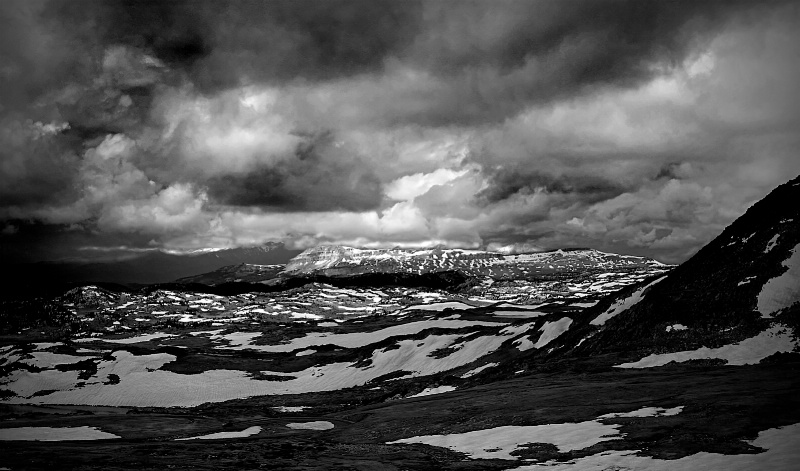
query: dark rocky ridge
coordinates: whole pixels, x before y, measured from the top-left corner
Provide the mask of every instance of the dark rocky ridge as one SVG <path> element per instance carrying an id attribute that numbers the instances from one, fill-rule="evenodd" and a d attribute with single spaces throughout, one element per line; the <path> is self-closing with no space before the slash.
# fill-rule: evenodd
<path id="1" fill-rule="evenodd" d="M 625 289 L 590 308 L 563 340 L 574 345 L 582 338 L 597 330 L 578 350 L 583 354 L 595 354 L 612 351 L 646 353 L 694 349 L 703 346 L 712 348 L 737 342 L 763 331 L 775 320 L 786 326 L 800 327 L 800 301 L 776 314 L 775 319 L 763 318 L 757 307 L 758 296 L 764 283 L 788 270 L 783 264 L 800 242 L 800 206 L 791 203 L 800 200 L 800 176 L 777 188 L 753 206 L 689 260 L 674 269 L 662 280 L 648 288 L 641 301 L 609 320 L 599 329 L 588 324 L 613 304 L 652 280 Z M 666 325 L 682 324 L 688 329 L 680 332 L 666 332 Z M 777 234 L 777 239 L 770 250 L 766 249 Z"/>

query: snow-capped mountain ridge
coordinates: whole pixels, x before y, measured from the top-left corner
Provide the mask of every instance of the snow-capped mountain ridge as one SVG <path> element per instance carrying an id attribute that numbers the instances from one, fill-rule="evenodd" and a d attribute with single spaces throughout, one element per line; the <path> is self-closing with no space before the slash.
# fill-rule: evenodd
<path id="1" fill-rule="evenodd" d="M 290 275 L 311 274 L 322 274 L 336 276 L 361 273 L 425 273 L 452 270 L 460 271 L 473 276 L 523 275 L 535 271 L 552 271 L 602 269 L 634 267 L 668 268 L 663 264 L 650 258 L 607 253 L 592 249 L 561 249 L 552 251 L 517 254 L 507 254 L 479 250 L 434 248 L 417 250 L 409 249 L 368 249 L 331 245 L 325 245 L 306 250 L 288 263 L 283 273 Z"/>
<path id="2" fill-rule="evenodd" d="M 448 259 L 471 260 L 490 260 L 499 261 L 503 259 L 502 254 L 478 250 L 456 249 L 421 249 L 417 250 L 407 249 L 366 249 L 335 245 L 322 245 L 307 250 L 290 260 L 286 267 L 286 273 L 299 272 L 306 272 L 331 268 L 343 265 L 360 265 L 372 262 L 389 261 L 402 262 L 419 261 L 429 259 L 439 259 L 443 261 Z"/>

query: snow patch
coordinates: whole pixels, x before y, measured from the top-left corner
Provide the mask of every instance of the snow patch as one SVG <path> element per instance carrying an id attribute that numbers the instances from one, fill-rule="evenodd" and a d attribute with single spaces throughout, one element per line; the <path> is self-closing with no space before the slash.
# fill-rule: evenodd
<path id="1" fill-rule="evenodd" d="M 125 344 L 130 344 L 149 341 L 153 340 L 174 337 L 178 336 L 175 334 L 160 333 L 145 334 L 128 338 L 118 339 L 89 338 L 76 339 L 75 342 L 89 342 L 101 340 L 108 343 Z"/>
<path id="2" fill-rule="evenodd" d="M 284 381 L 255 380 L 247 372 L 235 370 L 208 370 L 201 373 L 187 375 L 159 370 L 162 365 L 175 359 L 174 355 L 164 354 L 136 356 L 124 351 L 114 352 L 115 361 L 100 361 L 96 378 L 77 389 L 79 372 L 48 370 L 36 373 L 18 370 L 2 379 L 5 388 L 14 391 L 17 396 L 8 398 L 6 402 L 16 404 L 80 404 L 117 406 L 190 407 L 206 403 L 265 395 L 297 394 L 335 390 L 363 385 L 384 375 L 402 370 L 411 372 L 405 377 L 418 377 L 450 370 L 469 364 L 496 350 L 509 339 L 528 329 L 530 325 L 509 326 L 496 335 L 484 335 L 464 341 L 464 333 L 430 335 L 422 339 L 404 339 L 395 342 L 396 348 L 374 350 L 367 367 L 356 367 L 352 362 L 342 362 L 310 367 L 290 374 L 269 371 L 264 374 L 293 377 Z M 460 348 L 441 358 L 432 358 L 431 353 L 453 347 L 456 343 Z M 120 384 L 103 384 L 111 373 L 119 376 Z M 49 394 L 38 396 L 32 394 L 44 390 L 52 390 Z"/>
<path id="3" fill-rule="evenodd" d="M 486 364 L 469 371 L 466 373 L 460 376 L 463 379 L 468 378 L 477 374 L 491 367 L 497 366 L 499 364 L 497 363 L 488 363 Z"/>
<path id="4" fill-rule="evenodd" d="M 258 426 L 254 426 L 240 431 L 226 432 L 219 432 L 200 436 L 183 438 L 175 439 L 179 441 L 185 440 L 206 439 L 218 439 L 239 438 L 243 438 L 256 435 L 262 431 L 262 427 Z"/>
<path id="5" fill-rule="evenodd" d="M 491 312 L 491 314 L 497 316 L 502 317 L 525 318 L 533 318 L 547 315 L 547 312 L 535 311 L 521 311 L 501 310 Z"/>
<path id="6" fill-rule="evenodd" d="M 764 251 L 765 254 L 771 251 L 777 244 L 777 242 L 780 236 L 780 234 L 776 234 L 769 240 L 767 245 Z"/>
<path id="7" fill-rule="evenodd" d="M 687 330 L 688 328 L 687 326 L 680 324 L 674 324 L 666 327 L 666 332 L 679 331 Z"/>
<path id="8" fill-rule="evenodd" d="M 599 416 L 598 419 L 625 418 L 650 417 L 659 417 L 676 415 L 682 412 L 684 405 L 668 409 L 659 407 L 646 407 L 633 411 L 625 413 L 610 413 Z"/>
<path id="9" fill-rule="evenodd" d="M 534 343 L 527 337 L 522 337 L 511 342 L 516 346 L 519 351 L 526 351 L 534 347 Z"/>
<path id="10" fill-rule="evenodd" d="M 255 345 L 251 342 L 262 334 L 260 332 L 240 333 L 239 332 L 211 338 L 227 339 L 231 345 L 217 348 L 237 350 L 248 349 L 257 350 L 262 352 L 279 353 L 290 352 L 300 349 L 307 350 L 311 347 L 315 347 L 323 345 L 334 345 L 345 348 L 357 348 L 376 343 L 392 337 L 415 334 L 427 329 L 438 328 L 447 328 L 456 329 L 464 327 L 481 326 L 499 326 L 507 323 L 460 320 L 456 318 L 443 318 L 406 323 L 392 326 L 373 332 L 354 332 L 346 333 L 312 332 L 283 344 L 271 345 Z"/>
<path id="11" fill-rule="evenodd" d="M 547 322 L 539 329 L 542 333 L 539 339 L 533 347 L 537 349 L 541 348 L 567 331 L 573 321 L 570 317 L 565 317 L 557 321 L 551 322 Z"/>
<path id="12" fill-rule="evenodd" d="M 738 343 L 713 349 L 705 347 L 692 351 L 682 351 L 665 354 L 652 354 L 636 362 L 614 365 L 620 368 L 644 368 L 661 366 L 674 361 L 679 363 L 699 359 L 725 359 L 729 365 L 743 365 L 756 364 L 765 358 L 776 353 L 793 351 L 798 345 L 786 327 L 777 323 L 767 330 L 754 337 L 746 339 Z"/>
<path id="13" fill-rule="evenodd" d="M 649 288 L 664 279 L 667 276 L 663 276 L 631 293 L 628 297 L 618 300 L 604 312 L 591 321 L 590 324 L 599 326 L 605 324 L 605 322 L 631 307 L 639 302 L 643 299 L 643 293 Z"/>
<path id="14" fill-rule="evenodd" d="M 771 279 L 764 284 L 758 296 L 757 305 L 758 311 L 762 314 L 762 318 L 771 318 L 773 313 L 790 306 L 800 301 L 800 243 L 792 249 L 790 257 L 781 264 L 789 269 L 777 277 Z"/>
<path id="15" fill-rule="evenodd" d="M 330 422 L 326 421 L 311 421 L 313 422 L 291 423 L 286 424 L 287 427 L 292 429 L 299 430 L 329 430 L 334 428 L 334 424 Z"/>
<path id="16" fill-rule="evenodd" d="M 452 386 L 444 385 L 446 386 L 442 386 L 430 388 L 426 388 L 422 391 L 416 394 L 409 396 L 409 398 L 426 396 L 444 393 L 456 390 L 456 387 Z"/>
<path id="17" fill-rule="evenodd" d="M 85 360 L 98 357 L 83 356 L 79 356 L 64 354 L 59 354 L 47 352 L 43 352 L 36 351 L 28 354 L 33 358 L 26 358 L 18 361 L 26 364 L 41 368 L 51 368 L 57 365 L 66 364 L 73 364 Z"/>
<path id="18" fill-rule="evenodd" d="M 275 406 L 277 407 L 272 407 L 270 408 L 278 412 L 288 413 L 295 412 L 300 412 L 311 407 L 312 406 Z"/>
<path id="19" fill-rule="evenodd" d="M 454 434 L 417 436 L 394 441 L 387 444 L 400 444 L 419 443 L 448 448 L 455 451 L 464 453 L 475 459 L 494 459 L 517 460 L 511 453 L 527 443 L 548 443 L 556 445 L 561 453 L 587 448 L 607 439 L 620 438 L 617 424 L 604 424 L 594 420 L 585 422 L 528 426 L 503 426 L 494 428 Z"/>
<path id="20" fill-rule="evenodd" d="M 439 311 L 443 311 L 445 309 L 452 309 L 467 310 L 472 309 L 475 307 L 461 302 L 453 301 L 448 302 L 444 302 L 428 304 L 416 305 L 408 306 L 407 310 Z"/>
<path id="21" fill-rule="evenodd" d="M 0 441 L 54 441 L 77 440 L 92 440 L 111 439 L 122 438 L 113 434 L 101 431 L 97 427 L 81 426 L 79 427 L 28 427 L 0 428 Z"/>
<path id="22" fill-rule="evenodd" d="M 761 453 L 728 455 L 704 452 L 672 460 L 663 460 L 640 455 L 638 450 L 608 451 L 593 455 L 564 462 L 551 461 L 513 468 L 513 471 L 567 471 L 590 470 L 628 470 L 673 471 L 715 470 L 736 471 L 748 471 L 756 469 L 768 469 L 772 470 L 795 469 L 800 459 L 800 423 L 789 426 L 762 431 L 755 440 L 747 442 L 754 446 L 768 450 Z"/>

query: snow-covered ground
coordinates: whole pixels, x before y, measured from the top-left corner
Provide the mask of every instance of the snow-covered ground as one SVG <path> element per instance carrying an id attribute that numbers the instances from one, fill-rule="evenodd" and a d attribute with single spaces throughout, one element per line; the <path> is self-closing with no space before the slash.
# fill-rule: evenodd
<path id="1" fill-rule="evenodd" d="M 638 289 L 626 297 L 618 300 L 603 313 L 598 316 L 589 323 L 600 326 L 605 324 L 605 322 L 626 310 L 641 301 L 646 290 L 660 281 L 665 277 L 661 277 Z"/>
<path id="2" fill-rule="evenodd" d="M 665 330 L 667 332 L 674 332 L 686 330 L 688 329 L 688 327 L 684 325 L 680 324 L 674 324 L 666 327 Z"/>
<path id="3" fill-rule="evenodd" d="M 476 368 L 469 371 L 460 376 L 462 379 L 471 377 L 487 369 L 498 365 L 498 363 L 491 362 L 493 363 L 488 363 Z"/>
<path id="4" fill-rule="evenodd" d="M 67 364 L 73 364 L 85 360 L 102 356 L 102 354 L 93 356 L 80 356 L 64 354 L 60 354 L 43 351 L 34 351 L 26 354 L 32 358 L 19 359 L 20 362 L 39 368 L 51 368 L 56 365 Z"/>
<path id="5" fill-rule="evenodd" d="M 445 309 L 472 309 L 475 307 L 468 304 L 461 302 L 447 302 L 424 304 L 413 305 L 406 308 L 409 310 L 438 311 L 442 311 Z"/>
<path id="6" fill-rule="evenodd" d="M 527 426 L 504 426 L 453 434 L 417 436 L 388 442 L 392 444 L 404 444 L 419 443 L 448 448 L 478 459 L 497 459 L 514 460 L 518 458 L 511 453 L 530 443 L 548 443 L 556 446 L 561 453 L 585 449 L 601 442 L 624 438 L 619 424 L 605 423 L 609 420 L 623 418 L 665 417 L 679 414 L 684 407 L 679 406 L 674 408 L 646 407 L 630 412 L 605 414 L 595 420 L 576 423 L 551 424 Z M 662 460 L 639 455 L 639 450 L 622 450 L 608 451 L 563 462 L 550 461 L 513 468 L 518 471 L 560 470 L 565 471 L 592 470 L 710 470 L 741 471 L 757 469 L 794 469 L 800 458 L 800 423 L 784 427 L 762 431 L 750 444 L 768 451 L 752 454 L 726 455 L 702 452 L 675 460 Z"/>
<path id="7" fill-rule="evenodd" d="M 661 366 L 674 361 L 679 363 L 699 359 L 725 359 L 729 365 L 741 365 L 756 364 L 768 356 L 781 352 L 791 352 L 798 346 L 798 342 L 794 339 L 788 329 L 780 324 L 776 324 L 758 335 L 744 340 L 735 344 L 728 345 L 718 348 L 710 348 L 704 347 L 691 351 L 684 351 L 662 354 L 652 354 L 635 362 L 626 363 L 614 366 L 621 368 L 645 368 Z"/>
<path id="8" fill-rule="evenodd" d="M 258 426 L 253 426 L 240 431 L 222 432 L 213 433 L 199 436 L 175 439 L 178 440 L 193 440 L 200 439 L 202 440 L 213 439 L 244 438 L 255 435 L 261 432 L 262 427 Z"/>
<path id="9" fill-rule="evenodd" d="M 326 421 L 313 421 L 309 422 L 289 423 L 286 426 L 286 427 L 297 430 L 329 430 L 335 427 L 333 423 Z"/>
<path id="10" fill-rule="evenodd" d="M 416 394 L 409 396 L 409 398 L 418 397 L 422 397 L 426 396 L 439 394 L 447 392 L 455 391 L 456 387 L 452 386 L 444 385 L 446 386 L 441 386 L 429 388 L 426 388 L 422 391 Z"/>
<path id="11" fill-rule="evenodd" d="M 96 440 L 121 438 L 119 436 L 99 430 L 97 427 L 81 426 L 79 427 L 22 427 L 0 428 L 0 441 L 54 441 L 77 440 Z"/>
<path id="12" fill-rule="evenodd" d="M 649 407 L 645 407 L 634 411 L 623 413 L 610 413 L 599 416 L 598 419 L 626 418 L 647 417 L 659 417 L 676 415 L 682 412 L 684 406 L 678 406 L 673 408 Z"/>
<path id="13" fill-rule="evenodd" d="M 722 454 L 702 452 L 674 460 L 663 460 L 640 455 L 640 450 L 608 451 L 564 462 L 545 462 L 513 468 L 513 471 L 564 471 L 609 470 L 685 471 L 709 470 L 732 471 L 775 470 L 787 470 L 796 469 L 800 459 L 800 424 L 760 431 L 758 438 L 748 443 L 754 446 L 765 449 L 765 452 L 752 454 Z"/>
<path id="14" fill-rule="evenodd" d="M 392 335 L 403 335 L 407 332 L 418 333 L 427 328 L 440 327 L 460 328 L 482 326 L 497 327 L 496 333 L 467 337 L 468 333 L 438 333 L 415 339 L 397 339 L 391 348 L 375 349 L 364 365 L 346 361 L 315 366 L 293 373 L 262 371 L 265 375 L 286 377 L 284 381 L 255 379 L 245 371 L 217 369 L 189 375 L 160 370 L 161 366 L 177 358 L 169 354 L 135 355 L 123 350 L 112 352 L 113 360 L 104 359 L 97 363 L 97 373 L 88 380 L 78 379 L 79 371 L 46 370 L 34 373 L 20 368 L 0 380 L 0 384 L 17 395 L 6 399 L 10 403 L 107 405 L 112 406 L 190 406 L 253 396 L 328 391 L 363 385 L 379 377 L 402 370 L 410 377 L 429 375 L 467 365 L 496 350 L 506 341 L 522 334 L 533 326 L 526 324 L 511 326 L 498 322 L 477 323 L 450 317 L 420 322 L 411 327 L 393 326 Z M 375 340 L 371 335 L 355 334 L 325 337 L 312 336 L 313 341 L 299 340 L 305 344 L 334 343 L 357 347 Z M 240 332 L 226 335 L 226 339 L 248 344 L 260 332 Z M 436 358 L 434 351 L 450 350 L 447 355 Z M 43 390 L 54 391 L 45 395 L 34 395 Z M 118 377 L 118 384 L 110 380 L 111 375 Z M 390 338 L 383 333 L 377 337 Z"/>
<path id="15" fill-rule="evenodd" d="M 303 337 L 293 339 L 287 343 L 272 345 L 256 345 L 252 343 L 260 336 L 260 333 L 243 333 L 239 332 L 230 334 L 212 336 L 213 339 L 227 340 L 229 344 L 223 347 L 217 347 L 237 350 L 248 349 L 274 353 L 308 349 L 310 347 L 325 345 L 334 345 L 346 348 L 355 348 L 377 343 L 392 337 L 415 334 L 427 329 L 457 329 L 465 327 L 482 326 L 502 326 L 507 324 L 503 322 L 491 322 L 462 320 L 454 316 L 442 318 L 403 323 L 372 332 L 332 333 L 328 332 L 315 332 L 307 334 Z"/>
<path id="16" fill-rule="evenodd" d="M 306 409 L 310 408 L 310 406 L 274 406 L 276 407 L 272 407 L 272 409 L 278 412 L 288 413 L 293 412 L 301 412 Z"/>
<path id="17" fill-rule="evenodd" d="M 119 339 L 113 339 L 85 338 L 75 339 L 74 342 L 89 342 L 101 340 L 108 343 L 125 344 L 130 344 L 168 338 L 177 336 L 175 334 L 171 334 L 159 332 L 145 334 Z"/>
<path id="18" fill-rule="evenodd" d="M 389 442 L 391 444 L 418 443 L 448 448 L 466 454 L 472 458 L 516 460 L 511 453 L 527 443 L 549 443 L 558 447 L 559 451 L 564 452 L 583 449 L 609 439 L 620 438 L 618 424 L 605 424 L 594 420 L 576 423 L 553 424 L 526 426 L 504 426 L 468 432 L 442 435 L 431 435 L 412 437 Z"/>
<path id="19" fill-rule="evenodd" d="M 758 296 L 757 305 L 758 310 L 764 318 L 771 318 L 773 314 L 782 309 L 790 306 L 800 301 L 800 243 L 792 249 L 790 257 L 781 264 L 788 269 L 785 272 L 778 276 L 767 281 L 763 286 Z"/>
<path id="20" fill-rule="evenodd" d="M 533 346 L 535 348 L 541 348 L 545 346 L 568 330 L 568 329 L 572 323 L 572 319 L 568 317 L 563 318 L 553 322 L 547 322 L 539 329 L 542 333 L 539 339 Z"/>

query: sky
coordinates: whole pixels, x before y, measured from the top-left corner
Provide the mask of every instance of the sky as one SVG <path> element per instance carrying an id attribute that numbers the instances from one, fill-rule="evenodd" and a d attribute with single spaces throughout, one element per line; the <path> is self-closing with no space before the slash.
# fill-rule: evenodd
<path id="1" fill-rule="evenodd" d="M 774 187 L 800 174 L 800 4 L 788 1 L 352 1 L 10 1 L 0 2 L 0 244 L 5 261 L 112 260 L 154 251 L 180 253 L 282 242 L 294 250 L 332 243 L 364 247 L 446 247 L 517 251 L 580 247 L 647 256 L 673 264 L 686 260 Z"/>

